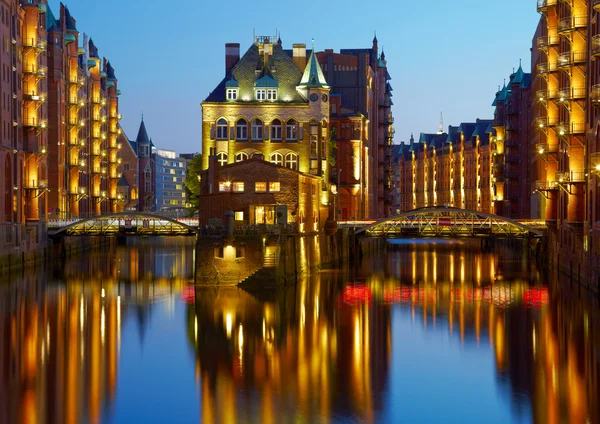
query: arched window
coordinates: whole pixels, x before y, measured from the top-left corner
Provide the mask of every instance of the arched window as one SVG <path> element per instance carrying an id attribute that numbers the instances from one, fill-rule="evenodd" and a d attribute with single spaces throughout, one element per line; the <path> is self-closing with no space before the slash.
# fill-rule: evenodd
<path id="1" fill-rule="evenodd" d="M 271 124 L 271 141 L 281 141 L 282 139 L 282 123 L 279 119 L 275 119 Z"/>
<path id="2" fill-rule="evenodd" d="M 228 126 L 227 121 L 223 118 L 221 118 L 217 123 L 217 140 L 227 140 L 228 138 Z"/>
<path id="3" fill-rule="evenodd" d="M 247 153 L 243 152 L 240 152 L 236 154 L 235 159 L 236 162 L 240 162 L 243 161 L 248 160 L 249 157 Z"/>
<path id="4" fill-rule="evenodd" d="M 298 123 L 295 119 L 290 119 L 286 124 L 286 141 L 297 141 L 298 139 Z"/>
<path id="5" fill-rule="evenodd" d="M 270 162 L 277 165 L 282 166 L 283 166 L 283 156 L 279 153 L 272 153 L 270 157 Z"/>
<path id="6" fill-rule="evenodd" d="M 13 193 L 12 174 L 12 170 L 10 157 L 11 156 L 7 155 L 5 161 L 5 176 L 4 180 L 5 188 L 5 209 L 4 213 L 6 222 L 12 222 L 12 209 Z"/>
<path id="7" fill-rule="evenodd" d="M 288 153 L 285 157 L 285 165 L 286 167 L 294 170 L 298 170 L 298 155 L 294 153 Z"/>
<path id="8" fill-rule="evenodd" d="M 261 120 L 257 118 L 252 121 L 252 141 L 262 141 L 263 139 L 263 124 Z"/>
<path id="9" fill-rule="evenodd" d="M 236 140 L 239 141 L 244 141 L 248 139 L 248 122 L 244 119 L 242 118 L 237 121 L 236 126 Z"/>
<path id="10" fill-rule="evenodd" d="M 228 162 L 228 157 L 227 153 L 223 152 L 219 152 L 217 155 L 217 161 L 221 167 L 227 164 Z"/>

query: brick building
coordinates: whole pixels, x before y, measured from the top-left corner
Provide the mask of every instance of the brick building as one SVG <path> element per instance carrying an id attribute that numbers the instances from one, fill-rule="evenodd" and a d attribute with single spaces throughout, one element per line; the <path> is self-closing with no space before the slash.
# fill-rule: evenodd
<path id="1" fill-rule="evenodd" d="M 118 168 L 118 171 L 121 177 L 117 184 L 118 198 L 118 211 L 134 211 L 138 210 L 139 181 L 139 159 L 135 150 L 125 134 L 122 132 L 119 136 L 118 142 L 121 144 L 120 156 L 122 161 Z"/>
<path id="2" fill-rule="evenodd" d="M 332 205 L 330 186 L 329 142 L 330 115 L 329 88 L 313 50 L 308 56 L 305 44 L 294 44 L 291 56 L 283 50 L 281 40 L 263 36 L 255 38 L 254 42 L 241 58 L 239 44 L 226 44 L 225 76 L 202 104 L 202 152 L 215 152 L 217 163 L 221 166 L 245 161 L 257 156 L 273 164 L 314 176 L 320 180 L 316 209 L 320 211 L 319 216 L 326 216 Z M 203 170 L 209 169 L 209 155 L 203 155 Z"/>
<path id="3" fill-rule="evenodd" d="M 325 76 L 325 78 L 331 87 L 331 93 L 341 96 L 341 108 L 350 113 L 359 114 L 366 119 L 365 125 L 366 131 L 361 137 L 369 159 L 365 162 L 367 179 L 361 181 L 360 191 L 367 210 L 367 216 L 371 218 L 381 218 L 391 215 L 393 198 L 392 187 L 393 174 L 392 167 L 393 119 L 391 110 L 392 102 L 392 89 L 384 52 L 379 55 L 377 38 L 375 36 L 371 48 L 357 49 L 342 49 L 337 53 L 330 49 L 316 54 Z M 352 167 L 342 168 L 342 180 L 352 180 L 352 175 L 345 176 L 346 172 L 350 174 L 354 172 Z M 332 175 L 333 180 L 338 175 Z"/>
<path id="4" fill-rule="evenodd" d="M 257 225 L 294 224 L 298 232 L 303 233 L 320 231 L 328 217 L 327 210 L 320 207 L 320 196 L 322 181 L 320 177 L 266 161 L 256 156 L 247 160 L 221 166 L 213 148 L 212 155 L 208 155 L 209 166 L 201 175 L 200 209 L 199 213 L 200 225 L 207 225 L 216 220 L 223 220 L 226 211 L 231 210 L 235 213 L 235 223 Z"/>
<path id="5" fill-rule="evenodd" d="M 143 117 L 135 141 L 130 141 L 130 144 L 137 155 L 138 159 L 138 211 L 143 212 L 150 212 L 155 210 L 155 161 L 152 152 L 155 147 L 148 135 Z"/>

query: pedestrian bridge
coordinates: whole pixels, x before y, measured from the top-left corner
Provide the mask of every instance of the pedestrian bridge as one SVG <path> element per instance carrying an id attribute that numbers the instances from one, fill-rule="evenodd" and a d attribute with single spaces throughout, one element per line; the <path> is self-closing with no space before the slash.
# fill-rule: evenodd
<path id="1" fill-rule="evenodd" d="M 376 237 L 382 236 L 386 237 L 409 236 L 432 237 L 484 237 L 507 238 L 529 238 L 542 237 L 544 225 L 537 221 L 527 221 L 527 224 L 507 218 L 486 213 L 456 208 L 444 207 L 428 207 L 405 212 L 398 215 L 374 222 L 357 229 L 356 234 L 364 234 Z"/>
<path id="2" fill-rule="evenodd" d="M 58 236 L 107 235 L 115 235 L 119 234 L 140 236 L 147 235 L 196 235 L 198 230 L 198 220 L 191 218 L 178 219 L 141 212 L 122 212 L 97 216 L 84 219 L 48 220 L 48 233 L 49 237 Z"/>

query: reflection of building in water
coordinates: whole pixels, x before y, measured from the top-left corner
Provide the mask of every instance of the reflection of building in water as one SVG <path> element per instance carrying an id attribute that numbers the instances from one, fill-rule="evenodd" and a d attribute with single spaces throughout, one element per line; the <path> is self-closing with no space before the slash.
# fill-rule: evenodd
<path id="1" fill-rule="evenodd" d="M 0 339 L 11 342 L 0 344 L 0 390 L 7 390 L 0 397 L 0 422 L 36 423 L 41 422 L 99 422 L 105 405 L 113 400 L 116 390 L 122 309 L 119 297 L 103 295 L 101 287 L 95 284 L 45 288 L 35 283 L 31 283 L 29 294 L 23 295 L 22 287 L 10 286 L 0 292 Z"/>
<path id="2" fill-rule="evenodd" d="M 388 340 L 390 331 L 389 308 L 373 309 L 338 308 L 336 304 L 338 274 L 321 274 L 304 283 L 279 291 L 271 296 L 253 295 L 237 288 L 199 289 L 196 294 L 196 306 L 188 311 L 188 335 L 197 352 L 197 377 L 201 382 L 202 422 L 229 422 L 259 420 L 264 423 L 284 421 L 294 413 L 309 421 L 327 420 L 349 413 L 371 420 L 386 381 L 389 358 Z M 258 396 L 262 400 L 259 405 L 254 401 Z"/>
<path id="3" fill-rule="evenodd" d="M 96 423 L 102 421 L 114 401 L 116 391 L 122 323 L 128 316 L 135 315 L 142 335 L 152 303 L 164 300 L 173 301 L 173 297 L 193 278 L 193 249 L 180 246 L 189 239 L 181 238 L 177 240 L 141 241 L 125 246 L 119 246 L 110 252 L 96 252 L 67 261 L 61 274 L 64 282 L 59 285 L 34 275 L 18 284 L 0 286 L 0 423 L 9 422 L 30 423 L 53 422 L 60 423 L 83 422 Z"/>

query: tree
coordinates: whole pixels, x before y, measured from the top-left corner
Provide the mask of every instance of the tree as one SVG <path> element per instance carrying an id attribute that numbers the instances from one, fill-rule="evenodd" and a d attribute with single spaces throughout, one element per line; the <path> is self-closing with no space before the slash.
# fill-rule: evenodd
<path id="1" fill-rule="evenodd" d="M 202 154 L 197 154 L 188 162 L 187 166 L 185 184 L 185 188 L 186 194 L 193 209 L 193 211 L 197 211 L 199 208 L 199 197 L 201 188 L 200 177 L 202 169 Z"/>

